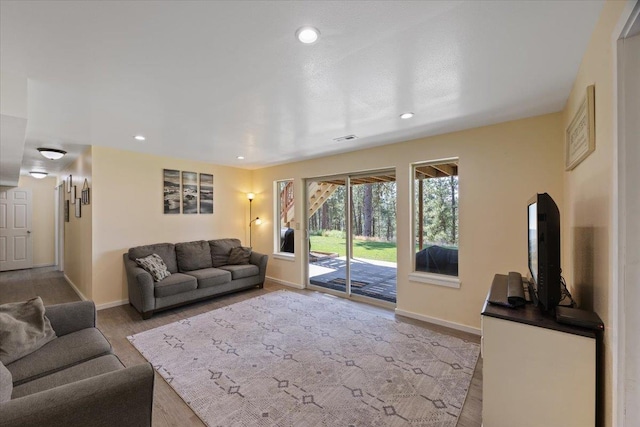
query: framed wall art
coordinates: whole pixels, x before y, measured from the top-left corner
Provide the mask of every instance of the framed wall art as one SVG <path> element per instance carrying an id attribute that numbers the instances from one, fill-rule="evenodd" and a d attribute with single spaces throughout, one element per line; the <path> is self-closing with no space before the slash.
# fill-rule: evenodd
<path id="1" fill-rule="evenodd" d="M 566 131 L 565 152 L 565 165 L 567 172 L 573 169 L 578 165 L 595 150 L 595 86 L 591 85 L 587 87 L 585 96 Z"/>
<path id="2" fill-rule="evenodd" d="M 180 214 L 180 170 L 164 169 L 163 172 L 164 194 L 164 214 Z"/>
<path id="3" fill-rule="evenodd" d="M 82 203 L 80 198 L 78 198 L 75 202 L 75 217 L 77 218 L 81 218 L 81 207 Z"/>
<path id="4" fill-rule="evenodd" d="M 188 172 L 182 171 L 182 196 L 183 214 L 198 214 L 198 190 L 197 173 L 193 172 Z"/>
<path id="5" fill-rule="evenodd" d="M 213 185 L 214 181 L 214 176 L 210 174 L 206 174 L 200 173 L 200 208 L 199 212 L 202 214 L 213 214 L 214 210 L 214 189 Z"/>

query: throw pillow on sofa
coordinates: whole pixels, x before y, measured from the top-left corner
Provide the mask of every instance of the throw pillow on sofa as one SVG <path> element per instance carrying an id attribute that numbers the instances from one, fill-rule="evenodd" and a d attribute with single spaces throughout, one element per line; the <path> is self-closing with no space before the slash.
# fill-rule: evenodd
<path id="1" fill-rule="evenodd" d="M 148 256 L 143 258 L 138 258 L 135 260 L 137 264 L 152 275 L 154 281 L 158 282 L 171 275 L 171 274 L 168 270 L 166 265 L 163 260 L 158 254 L 152 254 Z"/>
<path id="2" fill-rule="evenodd" d="M 241 247 L 236 247 L 231 249 L 229 256 L 228 264 L 232 265 L 249 264 L 249 261 L 252 250 L 250 247 L 243 247 L 239 246 Z"/>
<path id="3" fill-rule="evenodd" d="M 49 320 L 45 315 L 44 304 L 39 296 L 25 302 L 11 303 L 0 305 L 0 362 L 8 364 L 25 356 L 35 351 L 56 337 Z"/>

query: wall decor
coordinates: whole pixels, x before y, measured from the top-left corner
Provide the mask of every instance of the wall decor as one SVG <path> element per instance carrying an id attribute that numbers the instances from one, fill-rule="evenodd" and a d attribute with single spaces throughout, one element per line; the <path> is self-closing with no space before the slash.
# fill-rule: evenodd
<path id="1" fill-rule="evenodd" d="M 70 174 L 67 179 L 66 182 L 66 189 L 67 193 L 71 193 L 72 179 L 72 175 Z"/>
<path id="2" fill-rule="evenodd" d="M 78 198 L 75 202 L 75 217 L 77 218 L 81 218 L 81 208 L 82 202 L 81 204 L 81 199 Z"/>
<path id="3" fill-rule="evenodd" d="M 81 195 L 82 205 L 86 205 L 90 204 L 90 191 L 88 183 L 88 180 L 85 178 L 83 187 L 81 191 Z"/>
<path id="4" fill-rule="evenodd" d="M 573 169 L 595 150 L 595 86 L 591 85 L 587 87 L 586 94 L 566 131 L 565 152 L 565 162 L 566 170 L 569 171 Z"/>
<path id="5" fill-rule="evenodd" d="M 74 184 L 71 189 L 71 196 L 70 194 L 71 203 L 74 204 L 76 203 L 76 187 Z"/>
<path id="6" fill-rule="evenodd" d="M 164 214 L 180 214 L 180 171 L 169 169 L 163 169 L 164 189 Z"/>
<path id="7" fill-rule="evenodd" d="M 65 200 L 64 207 L 64 216 L 65 222 L 69 222 L 69 200 Z"/>
<path id="8" fill-rule="evenodd" d="M 198 192 L 197 173 L 193 172 L 188 172 L 182 171 L 182 198 L 183 210 L 182 210 L 184 214 L 198 214 Z"/>
<path id="9" fill-rule="evenodd" d="M 212 214 L 214 211 L 214 176 L 211 174 L 206 174 L 200 173 L 200 214 Z"/>

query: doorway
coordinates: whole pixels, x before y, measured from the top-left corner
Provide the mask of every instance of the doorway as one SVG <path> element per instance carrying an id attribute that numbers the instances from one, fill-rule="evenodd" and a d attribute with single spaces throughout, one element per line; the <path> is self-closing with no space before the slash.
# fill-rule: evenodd
<path id="1" fill-rule="evenodd" d="M 0 271 L 5 271 L 32 268 L 33 266 L 32 240 L 31 236 L 32 218 L 32 193 L 31 189 L 21 188 L 15 188 L 8 190 L 0 191 Z"/>
<path id="2" fill-rule="evenodd" d="M 397 264 L 396 225 L 396 181 L 394 169 L 363 173 L 306 179 L 307 197 L 307 227 L 309 239 L 308 272 L 308 287 L 350 298 L 362 298 L 385 305 L 396 305 Z"/>

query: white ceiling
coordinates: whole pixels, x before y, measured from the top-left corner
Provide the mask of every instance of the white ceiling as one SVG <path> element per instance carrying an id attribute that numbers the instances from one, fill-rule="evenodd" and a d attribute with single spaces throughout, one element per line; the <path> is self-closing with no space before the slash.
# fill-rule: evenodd
<path id="1" fill-rule="evenodd" d="M 61 164 L 43 163 L 34 148 L 47 145 L 70 151 L 67 162 L 90 144 L 249 168 L 256 168 L 562 110 L 602 7 L 603 1 L 471 1 L 451 2 L 421 1 L 191 2 L 93 2 L 22 2 L 0 1 L 0 71 L 27 78 L 28 112 L 22 169 L 26 171 L 36 166 L 55 170 Z M 295 30 L 304 25 L 313 25 L 322 32 L 318 43 L 304 46 L 294 38 Z M 350 133 L 360 137 L 356 141 L 337 143 L 331 140 Z M 414 118 L 402 121 L 398 116 L 407 110 L 416 113 Z M 145 143 L 135 142 L 132 137 L 139 133 L 148 137 Z"/>

